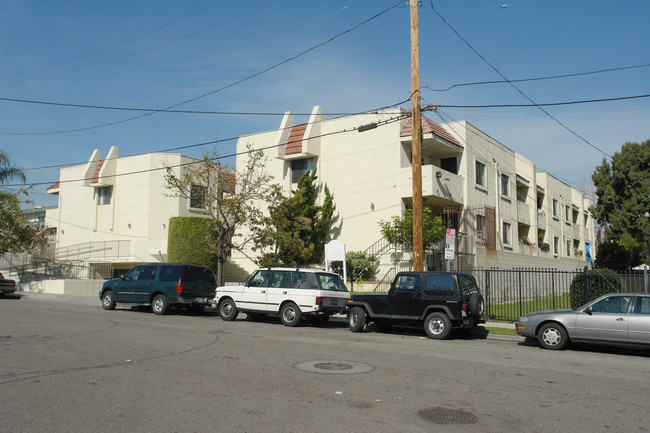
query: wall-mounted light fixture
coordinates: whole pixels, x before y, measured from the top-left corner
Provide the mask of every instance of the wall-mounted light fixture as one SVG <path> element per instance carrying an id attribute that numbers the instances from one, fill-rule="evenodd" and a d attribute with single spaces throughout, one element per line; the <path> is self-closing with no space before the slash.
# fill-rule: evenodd
<path id="1" fill-rule="evenodd" d="M 437 171 L 436 173 L 436 177 L 439 178 L 443 177 L 442 176 L 442 172 L 441 171 Z"/>
<path id="2" fill-rule="evenodd" d="M 375 210 L 375 206 L 374 203 L 371 202 L 370 205 L 370 210 L 373 211 Z"/>
<path id="3" fill-rule="evenodd" d="M 130 223 L 128 223 L 127 226 L 130 230 L 131 228 L 132 227 Z"/>

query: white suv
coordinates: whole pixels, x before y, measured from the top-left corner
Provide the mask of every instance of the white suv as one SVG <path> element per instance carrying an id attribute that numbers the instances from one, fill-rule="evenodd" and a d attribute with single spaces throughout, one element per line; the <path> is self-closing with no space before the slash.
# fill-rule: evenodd
<path id="1" fill-rule="evenodd" d="M 303 316 L 308 316 L 315 323 L 325 323 L 331 314 L 345 313 L 350 296 L 344 283 L 339 275 L 321 270 L 306 268 L 264 268 L 256 271 L 241 285 L 217 287 L 214 300 L 222 320 L 233 321 L 241 310 L 254 319 L 264 315 L 279 314 L 282 322 L 286 326 L 297 326 Z"/>

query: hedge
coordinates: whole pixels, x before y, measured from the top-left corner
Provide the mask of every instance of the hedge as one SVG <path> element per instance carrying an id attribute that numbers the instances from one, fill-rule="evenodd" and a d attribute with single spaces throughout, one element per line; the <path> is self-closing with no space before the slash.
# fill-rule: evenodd
<path id="1" fill-rule="evenodd" d="M 211 252 L 209 237 L 216 237 L 211 218 L 197 217 L 175 217 L 169 219 L 168 242 L 168 263 L 186 263 L 203 265 L 208 267 L 214 271 L 217 269 L 217 255 Z"/>

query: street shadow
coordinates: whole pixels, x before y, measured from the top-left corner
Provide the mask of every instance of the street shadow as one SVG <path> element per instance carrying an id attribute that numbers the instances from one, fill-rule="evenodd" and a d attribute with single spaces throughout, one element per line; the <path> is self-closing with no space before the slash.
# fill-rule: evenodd
<path id="1" fill-rule="evenodd" d="M 10 293 L 12 294 L 8 294 L 0 295 L 0 300 L 20 300 L 22 297 L 22 295 L 17 293 Z"/>
<path id="2" fill-rule="evenodd" d="M 616 355 L 633 356 L 646 358 L 650 358 L 650 347 L 644 346 L 622 345 L 607 344 L 585 343 L 582 342 L 578 343 L 570 342 L 565 349 L 559 351 L 569 351 L 583 353 L 588 353 L 609 354 Z M 519 346 L 528 347 L 534 347 L 540 350 L 545 350 L 539 344 L 536 338 L 528 337 L 525 340 L 517 343 Z"/>

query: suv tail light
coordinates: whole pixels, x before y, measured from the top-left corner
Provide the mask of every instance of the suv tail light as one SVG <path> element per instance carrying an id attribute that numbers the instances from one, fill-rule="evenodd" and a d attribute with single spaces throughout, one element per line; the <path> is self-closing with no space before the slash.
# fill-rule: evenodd
<path id="1" fill-rule="evenodd" d="M 323 298 L 321 297 L 316 297 L 316 302 L 314 303 L 318 306 L 322 305 L 323 301 Z"/>
<path id="2" fill-rule="evenodd" d="M 181 294 L 183 291 L 183 285 L 182 283 L 178 283 L 177 286 L 177 290 L 176 290 L 178 294 Z"/>
<path id="3" fill-rule="evenodd" d="M 467 313 L 469 310 L 469 305 L 467 303 L 463 303 L 462 306 L 462 310 L 466 311 Z"/>

